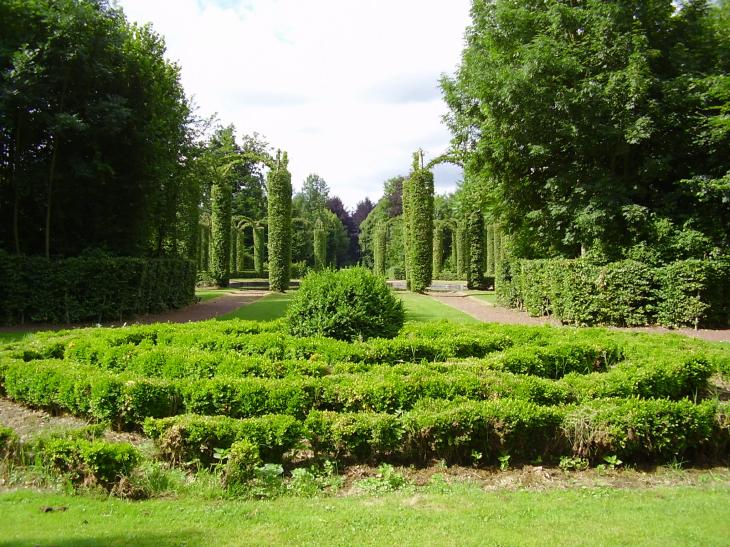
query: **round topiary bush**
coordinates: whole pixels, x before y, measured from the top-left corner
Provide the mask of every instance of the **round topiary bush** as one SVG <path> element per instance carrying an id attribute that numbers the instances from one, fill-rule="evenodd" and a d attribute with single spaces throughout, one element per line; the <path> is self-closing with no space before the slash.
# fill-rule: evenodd
<path id="1" fill-rule="evenodd" d="M 391 338 L 397 335 L 404 323 L 405 313 L 403 305 L 382 278 L 361 267 L 356 267 L 337 271 L 329 270 L 309 273 L 303 280 L 288 309 L 287 318 L 290 333 L 300 336 L 324 336 L 347 341 L 376 337 Z"/>

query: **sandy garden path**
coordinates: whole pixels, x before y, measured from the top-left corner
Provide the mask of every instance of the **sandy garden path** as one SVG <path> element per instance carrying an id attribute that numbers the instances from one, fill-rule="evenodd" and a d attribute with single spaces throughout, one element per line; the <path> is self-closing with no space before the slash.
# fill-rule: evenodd
<path id="1" fill-rule="evenodd" d="M 554 325 L 560 325 L 558 320 L 547 317 L 531 317 L 527 313 L 494 305 L 463 293 L 454 293 L 444 294 L 430 293 L 431 298 L 451 306 L 483 322 L 492 322 L 512 324 L 539 325 L 547 324 Z M 663 327 L 633 327 L 622 329 L 640 332 L 665 333 L 675 333 L 711 341 L 730 342 L 730 329 L 701 329 L 695 330 L 690 328 L 670 329 Z"/>

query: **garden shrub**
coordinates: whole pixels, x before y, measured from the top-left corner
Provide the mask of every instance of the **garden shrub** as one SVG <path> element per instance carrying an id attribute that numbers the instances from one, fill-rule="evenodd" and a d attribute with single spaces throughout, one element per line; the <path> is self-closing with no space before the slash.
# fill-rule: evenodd
<path id="1" fill-rule="evenodd" d="M 385 458 L 399 449 L 402 441 L 403 429 L 400 419 L 396 415 L 370 412 L 348 413 L 337 413 L 329 411 L 313 411 L 308 416 L 304 424 L 307 437 L 315 454 L 328 456 L 334 458 L 362 462 Z"/>
<path id="2" fill-rule="evenodd" d="M 405 317 L 403 304 L 393 293 L 382 278 L 361 267 L 357 267 L 336 271 L 328 270 L 312 273 L 306 276 L 287 310 L 287 320 L 290 333 L 299 336 L 323 336 L 350 341 L 358 339 L 366 340 L 373 337 L 393 338 L 403 325 Z"/>
<path id="3" fill-rule="evenodd" d="M 45 464 L 62 473 L 70 479 L 73 484 L 88 486 L 97 484 L 108 489 L 120 481 L 121 477 L 127 477 L 141 460 L 141 456 L 138 450 L 129 443 L 111 443 L 101 440 L 96 440 L 57 438 L 46 441 L 41 444 L 41 457 Z"/>
<path id="4" fill-rule="evenodd" d="M 254 478 L 256 468 L 260 466 L 262 462 L 259 455 L 258 446 L 246 438 L 241 440 L 236 441 L 230 446 L 223 476 L 223 482 L 225 486 L 230 487 L 242 485 Z"/>
<path id="5" fill-rule="evenodd" d="M 664 462 L 691 459 L 713 443 L 717 407 L 715 402 L 708 401 L 697 404 L 687 401 L 671 401 L 656 399 L 624 399 L 604 400 L 598 399 L 586 403 L 568 412 L 565 417 L 563 427 L 575 455 L 597 461 L 607 454 L 615 455 L 625 461 L 640 462 Z"/>
<path id="6" fill-rule="evenodd" d="M 151 418 L 145 420 L 143 429 L 146 435 L 154 439 L 163 457 L 175 464 L 184 464 L 196 461 L 208 466 L 216 461 L 214 456 L 216 449 L 228 448 L 236 441 L 246 439 L 256 446 L 262 459 L 271 462 L 281 460 L 283 454 L 297 446 L 302 438 L 302 423 L 291 416 L 269 415 L 254 418 L 236 419 L 223 416 L 205 416 L 189 414 L 159 419 Z"/>
<path id="7" fill-rule="evenodd" d="M 0 251 L 0 324 L 14 324 L 32 322 L 66 323 L 88 321 L 118 320 L 132 315 L 158 312 L 185 306 L 195 301 L 195 263 L 182 259 L 151 259 L 94 255 L 50 261 L 42 257 L 16 256 Z"/>

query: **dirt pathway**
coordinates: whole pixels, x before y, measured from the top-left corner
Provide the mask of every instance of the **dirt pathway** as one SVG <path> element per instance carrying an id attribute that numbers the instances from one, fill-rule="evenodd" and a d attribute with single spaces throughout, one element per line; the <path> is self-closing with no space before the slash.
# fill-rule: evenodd
<path id="1" fill-rule="evenodd" d="M 126 321 L 106 322 L 101 326 L 115 327 L 124 324 L 147 324 L 161 322 L 184 323 L 205 320 L 220 316 L 236 310 L 241 307 L 252 303 L 269 294 L 269 290 L 231 290 L 231 293 L 225 293 L 215 298 L 187 306 L 180 309 L 154 314 L 139 316 Z M 95 323 L 59 324 L 36 323 L 32 324 L 20 325 L 8 327 L 0 327 L 0 332 L 30 332 L 59 330 L 97 326 Z"/>
<path id="2" fill-rule="evenodd" d="M 492 305 L 486 302 L 461 293 L 441 294 L 429 293 L 432 298 L 455 308 L 483 322 L 492 322 L 512 324 L 537 325 L 552 325 L 559 326 L 560 322 L 553 318 L 543 317 L 531 317 L 527 313 Z M 662 333 L 670 333 L 681 334 L 691 337 L 712 341 L 730 342 L 730 329 L 701 329 L 695 330 L 690 328 L 670 329 L 663 327 L 634 327 L 628 328 L 608 327 L 620 330 L 627 330 L 637 332 Z"/>

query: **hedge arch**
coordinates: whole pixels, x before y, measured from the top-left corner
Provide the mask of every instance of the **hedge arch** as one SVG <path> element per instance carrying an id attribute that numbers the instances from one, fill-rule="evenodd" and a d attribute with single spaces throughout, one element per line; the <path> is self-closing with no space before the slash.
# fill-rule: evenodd
<path id="1" fill-rule="evenodd" d="M 238 229 L 240 236 L 239 259 L 239 264 L 241 264 L 239 271 L 243 271 L 245 268 L 244 233 L 247 228 L 251 228 L 252 232 L 253 250 L 252 248 L 253 266 L 255 271 L 259 276 L 263 276 L 264 252 L 265 231 L 266 220 L 254 220 L 250 218 L 241 216 L 237 216 L 234 220 L 234 226 Z"/>
<path id="2" fill-rule="evenodd" d="M 269 256 L 269 284 L 272 291 L 282 292 L 289 288 L 291 264 L 291 250 L 292 192 L 291 175 L 288 169 L 288 156 L 286 152 L 282 153 L 278 150 L 274 169 L 268 173 L 268 218 L 269 236 L 268 240 Z"/>

